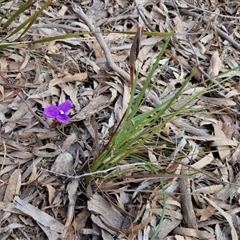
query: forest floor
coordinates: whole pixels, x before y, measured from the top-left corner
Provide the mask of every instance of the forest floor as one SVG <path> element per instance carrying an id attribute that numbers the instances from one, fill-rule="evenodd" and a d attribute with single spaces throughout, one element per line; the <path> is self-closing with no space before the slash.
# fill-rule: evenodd
<path id="1" fill-rule="evenodd" d="M 240 72 L 237 68 L 240 64 L 240 2 L 213 0 L 206 1 L 150 0 L 105 0 L 61 1 L 53 0 L 21 39 L 21 43 L 0 50 L 0 123 L 1 129 L 0 150 L 0 239 L 65 239 L 69 240 L 82 239 L 170 239 L 229 239 L 238 240 L 240 235 L 240 116 Z M 153 34 L 143 35 L 136 65 L 139 72 L 138 83 L 143 84 L 167 37 L 160 37 L 154 32 L 171 32 L 175 27 L 175 32 L 155 72 L 151 98 L 146 97 L 146 101 L 139 111 L 144 112 L 173 96 L 193 69 L 198 69 L 182 95 L 187 96 L 216 86 L 215 90 L 199 96 L 188 106 L 189 110 L 166 123 L 163 129 L 147 144 L 141 147 L 139 153 L 151 162 L 159 163 L 161 170 L 155 175 L 140 167 L 107 179 L 108 172 L 101 178 L 87 182 L 84 174 L 88 174 L 90 165 L 97 157 L 110 138 L 112 130 L 123 114 L 128 96 L 129 77 L 129 57 L 134 35 L 140 24 L 143 30 Z M 74 106 L 70 112 L 70 122 L 53 126 L 54 121 L 43 114 L 43 110 L 51 104 L 58 105 L 70 99 Z M 43 5 L 44 1 L 35 2 L 8 27 L 11 32 Z M 1 2 L 0 14 L 16 12 L 25 1 L 11 1 Z M 80 36 L 27 45 L 25 42 L 77 32 L 81 32 Z M 94 37 L 97 32 L 112 54 L 109 59 L 105 57 L 102 43 Z M 134 159 L 125 159 L 113 172 L 134 163 Z M 18 40 L 14 34 L 3 42 L 13 42 Z M 117 72 L 108 61 L 118 65 Z M 163 180 L 164 190 L 158 179 Z M 179 108 L 176 103 L 171 110 Z M 96 31 L 88 27 L 91 23 Z M 81 8 L 86 18 L 82 18 Z"/>

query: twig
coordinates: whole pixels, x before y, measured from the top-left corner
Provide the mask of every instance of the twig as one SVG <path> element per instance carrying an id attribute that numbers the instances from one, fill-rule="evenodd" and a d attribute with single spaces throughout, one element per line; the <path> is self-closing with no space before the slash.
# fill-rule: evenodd
<path id="1" fill-rule="evenodd" d="M 51 173 L 58 176 L 65 177 L 71 179 L 79 179 L 84 177 L 98 175 L 98 174 L 107 173 L 115 170 L 120 171 L 121 169 L 133 167 L 138 166 L 145 166 L 145 164 L 143 163 L 135 163 L 133 164 L 127 164 L 125 167 L 124 165 L 120 166 L 113 167 L 105 170 L 102 170 L 94 172 L 89 173 L 85 173 L 81 175 L 77 176 L 65 175 L 67 174 L 60 173 L 50 170 L 44 168 L 40 168 L 40 170 Z"/>
<path id="2" fill-rule="evenodd" d="M 207 18 L 201 16 L 200 14 L 193 12 L 186 10 L 188 9 L 179 8 L 176 4 L 171 1 L 167 0 L 166 2 L 165 0 L 165 5 L 168 6 L 172 7 L 179 10 L 180 12 L 189 16 L 191 16 L 197 18 L 197 17 L 199 18 L 206 24 L 210 21 L 206 19 Z M 233 38 L 228 35 L 223 31 L 217 27 L 216 26 L 216 30 L 219 36 L 226 40 L 231 44 L 232 44 L 234 48 L 236 48 L 239 52 L 240 50 L 240 44 L 237 43 Z"/>
<path id="3" fill-rule="evenodd" d="M 108 64 L 111 69 L 119 74 L 123 79 L 124 80 L 128 82 L 130 81 L 130 77 L 128 73 L 127 73 L 122 69 L 116 65 L 112 59 L 112 57 L 108 47 L 100 33 L 96 33 L 98 32 L 93 25 L 89 19 L 85 14 L 81 8 L 81 7 L 75 4 L 73 4 L 72 8 L 75 13 L 84 21 L 89 28 L 91 32 L 93 32 L 99 44 L 103 50 L 105 56 Z"/>
<path id="4" fill-rule="evenodd" d="M 179 183 L 179 187 L 181 195 L 180 194 L 181 200 L 181 202 L 183 217 L 185 221 L 188 228 L 198 229 L 196 218 L 193 207 L 192 200 L 190 185 L 190 179 L 188 178 L 180 178 Z M 188 171 L 186 166 L 183 166 L 181 173 L 187 175 L 189 174 L 189 171 Z"/>
<path id="5" fill-rule="evenodd" d="M 210 135 L 206 131 L 205 133 L 205 129 L 202 129 L 196 128 L 190 125 L 181 118 L 175 118 L 177 119 L 172 119 L 171 122 L 175 125 L 182 130 L 195 136 L 199 136 L 206 137 Z"/>

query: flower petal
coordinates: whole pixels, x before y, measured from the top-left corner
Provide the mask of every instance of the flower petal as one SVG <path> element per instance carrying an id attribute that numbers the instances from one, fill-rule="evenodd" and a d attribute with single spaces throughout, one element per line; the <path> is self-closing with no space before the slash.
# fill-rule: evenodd
<path id="1" fill-rule="evenodd" d="M 70 121 L 70 117 L 68 115 L 64 114 L 57 114 L 59 115 L 55 118 L 61 123 L 68 123 Z"/>
<path id="2" fill-rule="evenodd" d="M 65 113 L 68 113 L 71 109 L 73 105 L 73 103 L 69 100 L 67 100 L 58 106 L 59 110 L 61 110 Z"/>
<path id="3" fill-rule="evenodd" d="M 58 107 L 54 105 L 49 105 L 51 106 L 46 107 L 44 110 L 43 114 L 47 117 L 51 118 L 55 118 L 57 117 L 59 113 L 59 109 Z"/>

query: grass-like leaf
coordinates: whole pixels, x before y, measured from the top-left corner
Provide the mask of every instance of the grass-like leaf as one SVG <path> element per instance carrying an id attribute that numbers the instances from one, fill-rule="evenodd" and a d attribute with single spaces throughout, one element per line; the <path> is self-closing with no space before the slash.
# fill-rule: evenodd
<path id="1" fill-rule="evenodd" d="M 140 105 L 141 105 L 145 98 L 145 94 L 150 84 L 151 80 L 166 49 L 173 33 L 172 31 L 170 38 L 169 36 L 158 56 L 137 98 L 136 102 L 134 102 L 134 94 L 135 96 L 137 77 L 136 79 L 132 91 L 128 109 L 127 110 L 125 116 L 119 129 L 114 135 L 111 139 L 107 147 L 93 164 L 91 168 L 93 172 L 98 170 L 107 169 L 112 166 L 116 165 L 122 160 L 128 156 L 133 152 L 136 151 L 137 147 L 144 143 L 148 139 L 145 137 L 146 133 L 151 132 L 151 128 L 164 112 L 168 105 L 164 104 L 153 110 L 139 115 L 138 113 Z"/>
<path id="2" fill-rule="evenodd" d="M 30 28 L 34 23 L 36 20 L 47 6 L 52 2 L 52 0 L 48 0 L 40 9 L 25 21 L 21 24 L 12 32 L 4 39 L 6 39 L 14 35 L 22 30 L 24 30 L 23 31 L 19 37 L 19 38 L 25 34 Z M 22 9 L 20 8 L 19 10 L 14 13 L 10 19 L 10 21 L 13 16 L 15 17 L 12 20 L 12 21 L 17 17 L 13 15 L 15 15 L 17 12 L 17 16 L 23 12 L 25 9 L 30 7 L 32 2 L 33 1 L 29 0 L 29 5 L 25 6 L 25 3 L 22 8 Z M 6 28 L 7 26 L 11 24 L 11 21 L 5 26 L 2 26 Z M 19 11 L 21 9 L 21 11 L 20 13 Z"/>
<path id="3" fill-rule="evenodd" d="M 12 14 L 5 24 L 1 27 L 3 29 L 1 30 L 6 30 L 14 21 L 17 17 L 20 17 L 18 16 L 24 12 L 24 11 L 30 7 L 31 7 L 34 2 L 33 0 L 28 0 L 27 2 L 22 5 L 19 9 Z"/>

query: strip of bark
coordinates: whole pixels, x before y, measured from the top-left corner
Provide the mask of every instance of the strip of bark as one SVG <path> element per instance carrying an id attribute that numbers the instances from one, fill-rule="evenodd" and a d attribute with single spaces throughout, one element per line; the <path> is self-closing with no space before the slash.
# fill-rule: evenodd
<path id="1" fill-rule="evenodd" d="M 190 185 L 190 179 L 188 178 L 180 178 L 179 182 L 179 186 L 181 194 L 181 202 L 183 217 L 188 228 L 198 229 L 198 227 L 196 219 L 192 202 L 191 192 Z M 187 169 L 184 165 L 181 173 L 184 175 L 188 175 L 189 174 Z"/>

